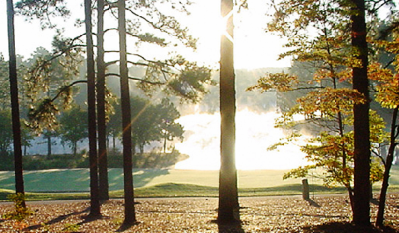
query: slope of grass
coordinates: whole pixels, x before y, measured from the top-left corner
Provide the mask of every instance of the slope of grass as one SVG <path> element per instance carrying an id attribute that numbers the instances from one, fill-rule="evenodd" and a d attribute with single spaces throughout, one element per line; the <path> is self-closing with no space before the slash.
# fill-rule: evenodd
<path id="1" fill-rule="evenodd" d="M 25 171 L 24 176 L 25 186 L 25 190 L 29 192 L 82 192 L 89 191 L 89 169 L 52 169 L 50 170 Z M 189 184 L 214 187 L 218 187 L 218 179 L 219 171 L 185 170 L 149 169 L 135 169 L 133 174 L 134 176 L 134 184 L 136 188 L 151 186 L 168 183 Z M 254 170 L 252 171 L 238 171 L 238 184 L 240 188 L 258 188 L 292 184 L 295 183 L 301 183 L 300 179 L 295 179 L 283 180 L 282 177 L 286 170 Z M 109 178 L 110 190 L 118 190 L 123 189 L 123 170 L 118 168 L 109 169 Z M 0 187 L 7 189 L 14 189 L 14 172 L 0 172 Z M 320 184 L 320 182 L 315 181 L 315 183 Z"/>

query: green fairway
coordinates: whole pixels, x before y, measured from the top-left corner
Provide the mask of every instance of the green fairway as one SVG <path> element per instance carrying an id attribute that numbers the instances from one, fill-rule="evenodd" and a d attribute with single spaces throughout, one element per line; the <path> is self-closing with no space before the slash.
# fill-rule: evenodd
<path id="1" fill-rule="evenodd" d="M 185 196 L 217 196 L 218 190 L 218 171 L 185 170 L 151 169 L 141 169 L 139 170 L 134 170 L 134 183 L 136 190 L 136 196 L 143 197 L 162 197 Z M 88 169 L 55 169 L 51 170 L 27 171 L 24 172 L 25 189 L 30 199 L 64 199 L 87 198 L 89 189 L 89 173 Z M 283 174 L 289 170 L 245 170 L 243 171 L 238 171 L 238 180 L 240 196 L 278 195 L 289 195 L 301 193 L 301 179 L 294 179 L 282 180 Z M 121 197 L 123 194 L 123 176 L 122 169 L 109 169 L 109 182 L 112 197 Z M 7 195 L 14 190 L 14 172 L 0 172 L 0 200 L 5 200 Z M 342 188 L 328 189 L 322 186 L 321 180 L 308 178 L 312 193 L 343 193 L 346 191 Z M 397 191 L 399 188 L 399 166 L 394 166 L 391 173 L 390 184 L 390 191 Z M 381 184 L 375 184 L 373 189 L 378 189 Z M 65 193 L 61 194 L 48 195 L 44 193 Z"/>
<path id="2" fill-rule="evenodd" d="M 76 192 L 89 191 L 89 169 L 51 169 L 53 170 L 24 171 L 25 190 L 28 192 Z M 139 170 L 134 170 L 134 184 L 136 188 L 146 187 L 168 183 L 184 184 L 188 184 L 214 187 L 218 187 L 218 171 L 187 170 L 147 169 L 141 169 Z M 296 179 L 282 180 L 283 174 L 288 170 L 254 170 L 252 171 L 238 171 L 238 182 L 240 188 L 257 188 L 279 186 L 295 184 L 300 184 L 300 179 Z M 122 169 L 109 169 L 109 182 L 110 190 L 118 190 L 123 189 L 123 174 Z M 4 189 L 14 189 L 14 172 L 0 172 L 0 187 Z M 314 183 L 321 184 L 320 181 Z"/>

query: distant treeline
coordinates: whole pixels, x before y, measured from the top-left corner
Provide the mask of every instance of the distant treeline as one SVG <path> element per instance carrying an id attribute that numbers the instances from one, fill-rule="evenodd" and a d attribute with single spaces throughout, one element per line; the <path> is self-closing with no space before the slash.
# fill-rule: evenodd
<path id="1" fill-rule="evenodd" d="M 55 155 L 49 156 L 41 155 L 23 156 L 23 164 L 24 170 L 34 170 L 57 169 L 89 168 L 89 157 L 85 154 L 81 154 L 74 156 L 70 154 L 64 154 L 62 155 Z M 188 155 L 180 154 L 176 149 L 170 153 L 153 152 L 133 155 L 133 168 L 166 168 L 174 166 L 178 162 L 187 159 Z M 123 158 L 120 152 L 112 153 L 112 151 L 108 157 L 108 168 L 123 168 Z M 2 156 L 2 161 L 0 164 L 0 171 L 9 171 L 14 170 L 13 155 Z"/>

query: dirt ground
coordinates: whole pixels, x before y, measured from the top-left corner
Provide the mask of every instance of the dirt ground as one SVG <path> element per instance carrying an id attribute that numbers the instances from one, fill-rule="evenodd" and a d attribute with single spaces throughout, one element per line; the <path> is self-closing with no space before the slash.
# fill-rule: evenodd
<path id="1" fill-rule="evenodd" d="M 343 195 L 315 196 L 310 202 L 302 200 L 300 196 L 288 197 L 274 197 L 240 198 L 240 215 L 241 223 L 236 225 L 220 225 L 216 223 L 218 200 L 214 198 L 182 198 L 160 199 L 137 199 L 136 212 L 138 223 L 127 229 L 121 228 L 124 214 L 123 200 L 112 200 L 103 204 L 101 210 L 104 217 L 97 219 L 86 218 L 89 212 L 89 201 L 28 202 L 28 209 L 34 213 L 25 220 L 21 222 L 0 218 L 0 232 L 125 232 L 254 232 L 360 232 L 399 232 L 399 194 L 390 194 L 388 197 L 385 218 L 386 229 L 357 229 L 349 223 L 351 219 L 351 211 L 347 197 Z M 0 216 L 15 210 L 14 205 L 1 203 L 0 208 Z M 371 204 L 372 221 L 374 221 L 377 208 L 377 204 Z"/>

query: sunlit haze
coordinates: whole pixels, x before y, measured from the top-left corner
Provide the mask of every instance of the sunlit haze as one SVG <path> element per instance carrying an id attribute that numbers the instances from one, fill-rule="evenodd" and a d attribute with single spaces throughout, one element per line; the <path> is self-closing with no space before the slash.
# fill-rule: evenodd
<path id="1" fill-rule="evenodd" d="M 267 148 L 280 140 L 279 139 L 285 136 L 282 130 L 274 127 L 274 119 L 278 116 L 275 112 L 261 113 L 256 113 L 248 110 L 238 111 L 236 118 L 236 159 L 237 169 L 243 170 L 264 169 L 291 169 L 305 164 L 304 155 L 300 150 L 298 145 L 293 144 L 284 146 L 274 151 L 268 151 Z M 176 144 L 176 148 L 182 153 L 190 156 L 190 158 L 177 164 L 176 163 L 175 169 L 182 169 L 218 170 L 220 166 L 220 113 L 208 114 L 200 113 L 184 116 L 178 120 L 185 127 L 185 139 L 183 143 Z"/>

